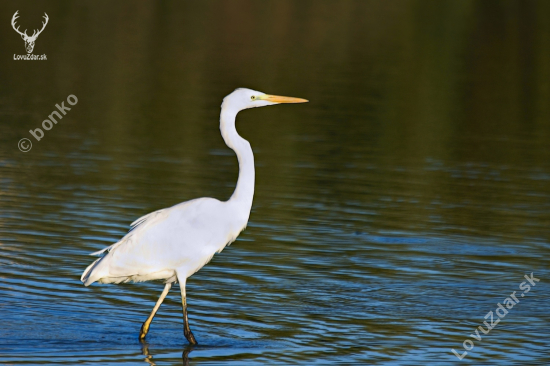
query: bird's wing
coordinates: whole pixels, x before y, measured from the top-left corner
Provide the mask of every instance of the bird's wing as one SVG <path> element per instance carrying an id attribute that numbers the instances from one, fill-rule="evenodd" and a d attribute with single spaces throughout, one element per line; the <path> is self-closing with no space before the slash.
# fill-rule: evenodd
<path id="1" fill-rule="evenodd" d="M 216 252 L 220 252 L 228 243 L 234 241 L 246 223 L 245 217 L 226 203 L 210 198 L 200 198 L 157 211 L 135 221 L 133 229 L 117 243 L 95 254 L 109 252 L 86 269 L 81 279 L 87 286 L 96 281 L 104 283 L 118 283 L 130 280 L 141 281 L 152 279 L 171 279 L 177 269 L 189 277 L 209 261 Z"/>
<path id="2" fill-rule="evenodd" d="M 133 230 L 146 221 L 153 218 L 162 212 L 166 210 L 167 209 L 162 209 L 155 211 L 145 215 L 139 218 L 130 224 L 131 228 L 130 229 L 131 232 Z"/>
<path id="3" fill-rule="evenodd" d="M 156 211 L 155 211 L 145 215 L 139 218 L 130 224 L 131 227 L 128 234 L 124 236 L 121 240 L 101 250 L 90 254 L 91 256 L 95 256 L 100 255 L 106 252 L 109 252 L 125 241 L 130 233 L 134 230 L 139 226 L 147 222 L 147 221 L 151 221 L 167 209 L 161 209 Z"/>

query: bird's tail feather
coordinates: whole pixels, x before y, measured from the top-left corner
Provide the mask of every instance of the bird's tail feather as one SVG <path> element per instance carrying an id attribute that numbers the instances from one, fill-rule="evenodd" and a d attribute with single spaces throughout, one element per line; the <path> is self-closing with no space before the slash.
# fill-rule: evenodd
<path id="1" fill-rule="evenodd" d="M 96 266 L 104 257 L 100 258 L 99 258 L 96 260 L 86 268 L 81 277 L 81 282 L 82 282 L 86 285 L 84 286 L 88 286 L 93 282 L 89 282 L 88 284 L 88 278 L 89 280 L 91 273 L 92 275 L 93 270 Z"/>

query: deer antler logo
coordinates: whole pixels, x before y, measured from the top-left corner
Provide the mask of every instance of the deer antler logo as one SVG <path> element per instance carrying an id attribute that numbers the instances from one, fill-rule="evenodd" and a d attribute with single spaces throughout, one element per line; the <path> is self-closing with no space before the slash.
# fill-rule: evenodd
<path id="1" fill-rule="evenodd" d="M 19 16 L 18 15 L 18 11 L 16 11 L 12 18 L 11 24 L 13 28 L 16 32 L 20 34 L 25 43 L 25 46 L 27 53 L 31 54 L 34 48 L 35 42 L 40 33 L 43 31 L 47 24 L 49 19 L 46 13 L 44 17 L 46 21 L 41 24 L 43 24 L 42 29 L 38 31 L 34 29 L 32 36 L 29 36 L 24 32 L 19 31 L 19 25 L 16 29 L 16 20 Z"/>

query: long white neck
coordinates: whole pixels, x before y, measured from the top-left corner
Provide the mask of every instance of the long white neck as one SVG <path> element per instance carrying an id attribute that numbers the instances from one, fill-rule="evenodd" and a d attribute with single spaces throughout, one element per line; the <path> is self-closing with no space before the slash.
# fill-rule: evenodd
<path id="1" fill-rule="evenodd" d="M 237 156 L 239 164 L 239 175 L 235 191 L 228 202 L 237 204 L 239 208 L 246 211 L 247 219 L 251 209 L 254 192 L 255 174 L 253 153 L 249 142 L 241 137 L 236 130 L 235 121 L 238 111 L 227 107 L 224 102 L 222 105 L 220 120 L 220 128 L 222 136 L 227 146 L 234 150 Z"/>

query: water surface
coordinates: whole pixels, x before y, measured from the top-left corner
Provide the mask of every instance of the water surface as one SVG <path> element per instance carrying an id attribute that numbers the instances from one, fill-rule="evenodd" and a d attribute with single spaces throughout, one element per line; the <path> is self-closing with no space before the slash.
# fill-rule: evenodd
<path id="1" fill-rule="evenodd" d="M 42 364 L 155 365 L 358 364 L 420 365 L 459 362 L 450 349 L 464 352 L 463 341 L 474 340 L 463 364 L 549 365 L 550 273 L 548 269 L 550 209 L 550 3 L 543 1 L 230 1 L 187 2 L 56 2 L 24 3 L 4 0 L 0 5 L 4 21 L 19 9 L 23 28 L 32 28 L 45 10 L 51 21 L 36 42 L 35 54 L 47 54 L 48 61 L 14 61 L 11 54 L 24 54 L 23 40 L 6 24 L 0 32 L 0 124 L 0 354 L 3 364 Z M 190 349 L 183 336 L 178 287 L 174 288 L 159 311 L 144 346 L 136 340 L 139 330 L 163 288 L 161 282 L 83 287 L 78 278 L 93 258 L 87 255 L 113 243 L 126 233 L 130 222 L 151 211 L 204 195 L 226 200 L 234 190 L 238 169 L 234 153 L 225 146 L 217 128 L 221 98 L 240 86 L 312 100 L 309 104 L 253 109 L 239 115 L 237 130 L 252 143 L 256 161 L 256 192 L 249 226 L 239 239 L 188 280 L 187 288 L 191 326 L 200 345 Z M 531 272 L 541 281 L 479 342 L 469 336 Z M 79 102 L 38 142 L 29 135 L 71 93 Z M 20 153 L 16 143 L 23 137 L 33 140 L 32 151 Z"/>

